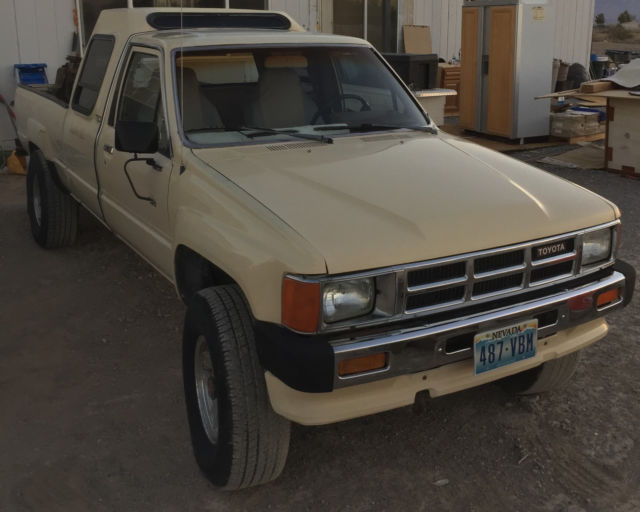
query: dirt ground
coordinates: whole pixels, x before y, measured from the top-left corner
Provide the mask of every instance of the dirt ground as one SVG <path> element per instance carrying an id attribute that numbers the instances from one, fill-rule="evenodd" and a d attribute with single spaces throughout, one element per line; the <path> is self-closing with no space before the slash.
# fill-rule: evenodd
<path id="1" fill-rule="evenodd" d="M 620 50 L 636 52 L 640 53 L 640 42 L 617 42 L 597 41 L 593 41 L 592 44 L 591 51 L 597 55 L 603 56 L 606 55 L 606 50 Z"/>
<path id="2" fill-rule="evenodd" d="M 44 252 L 31 240 L 25 210 L 24 177 L 0 175 L 0 511 L 117 511 L 364 510 L 477 511 L 636 511 L 640 509 L 640 351 L 639 298 L 628 308 L 611 316 L 611 332 L 607 338 L 587 349 L 575 377 L 567 388 L 541 397 L 514 398 L 494 384 L 429 401 L 425 412 L 417 416 L 410 407 L 330 426 L 312 428 L 293 426 L 290 456 L 282 477 L 270 485 L 233 493 L 218 492 L 200 475 L 191 453 L 182 390 L 180 363 L 180 333 L 184 309 L 170 285 L 87 214 L 83 215 L 78 242 L 73 248 Z M 553 170 L 559 174 L 618 202 L 625 221 L 621 257 L 640 267 L 640 182 L 597 171 Z M 519 158 L 534 161 L 549 149 L 518 153 Z"/>

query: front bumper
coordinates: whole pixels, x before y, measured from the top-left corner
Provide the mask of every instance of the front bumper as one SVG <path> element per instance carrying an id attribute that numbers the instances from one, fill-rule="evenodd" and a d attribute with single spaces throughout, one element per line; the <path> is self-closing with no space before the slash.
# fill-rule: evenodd
<path id="1" fill-rule="evenodd" d="M 529 302 L 467 318 L 414 330 L 400 332 L 381 337 L 345 341 L 334 345 L 336 369 L 342 360 L 385 352 L 387 356 L 387 366 L 381 370 L 342 377 L 334 371 L 334 389 L 400 375 L 418 372 L 447 365 L 473 357 L 472 344 L 476 334 L 532 319 L 538 319 L 538 339 L 543 340 L 557 333 L 599 318 L 616 309 L 623 307 L 626 278 L 622 273 L 616 271 L 608 277 L 595 283 Z M 597 299 L 600 294 L 616 288 L 621 290 L 620 297 L 614 302 L 598 307 Z"/>
<path id="2" fill-rule="evenodd" d="M 503 300 L 482 311 L 468 311 L 466 315 L 448 319 L 424 319 L 418 324 L 403 324 L 383 331 L 357 332 L 351 331 L 333 336 L 304 336 L 285 331 L 270 324 L 257 325 L 257 346 L 262 365 L 272 378 L 293 391 L 308 393 L 325 393 L 383 381 L 385 385 L 398 377 L 411 378 L 426 371 L 435 371 L 452 367 L 464 368 L 473 362 L 472 342 L 475 334 L 532 319 L 537 317 L 539 323 L 538 338 L 542 347 L 551 338 L 560 339 L 577 327 L 599 321 L 606 327 L 603 316 L 626 305 L 631 300 L 635 282 L 635 271 L 629 264 L 618 261 L 613 269 L 608 269 L 588 282 L 583 280 L 537 291 L 536 296 L 520 297 L 520 302 L 514 305 L 505 304 Z M 386 366 L 379 370 L 341 377 L 338 373 L 338 366 L 343 360 L 380 353 L 386 353 Z M 597 299 L 600 294 L 616 288 L 620 289 L 619 300 L 597 307 Z M 519 363 L 489 373 L 489 381 L 500 378 L 505 371 L 511 374 L 527 369 Z M 527 368 L 544 362 L 535 358 L 526 362 Z M 474 378 L 467 387 L 483 383 L 486 379 Z M 590 343 L 605 335 L 592 336 Z M 547 358 L 560 357 L 557 352 Z M 574 351 L 585 345 L 576 345 Z"/>
<path id="3" fill-rule="evenodd" d="M 305 425 L 320 425 L 338 422 L 377 413 L 413 404 L 417 393 L 427 390 L 433 398 L 484 384 L 537 366 L 548 360 L 560 357 L 581 349 L 603 338 L 609 332 L 605 319 L 601 318 L 564 331 L 540 341 L 535 357 L 475 376 L 473 369 L 473 360 L 469 359 L 426 371 L 392 377 L 387 379 L 339 389 L 329 393 L 306 393 L 295 390 L 288 386 L 268 372 L 266 374 L 267 387 L 272 407 L 280 415 L 292 421 Z"/>

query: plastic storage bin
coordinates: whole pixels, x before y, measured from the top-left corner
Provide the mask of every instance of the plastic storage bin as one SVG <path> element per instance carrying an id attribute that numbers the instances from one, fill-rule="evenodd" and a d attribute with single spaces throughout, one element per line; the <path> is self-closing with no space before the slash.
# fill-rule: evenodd
<path id="1" fill-rule="evenodd" d="M 48 84 L 48 80 L 46 72 L 47 65 L 44 63 L 36 63 L 32 64 L 14 64 L 14 68 L 16 72 L 18 82 L 25 85 L 44 84 Z"/>

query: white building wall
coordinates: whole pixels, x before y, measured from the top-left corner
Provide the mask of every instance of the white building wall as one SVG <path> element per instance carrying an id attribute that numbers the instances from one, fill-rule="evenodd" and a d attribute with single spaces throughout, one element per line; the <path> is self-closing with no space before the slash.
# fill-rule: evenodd
<path id="1" fill-rule="evenodd" d="M 555 5 L 556 13 L 556 26 L 555 57 L 570 63 L 578 62 L 588 68 L 590 62 L 592 30 L 595 12 L 595 0 L 549 0 Z"/>
<path id="2" fill-rule="evenodd" d="M 317 0 L 269 0 L 269 9 L 273 10 L 286 12 L 305 28 L 308 30 L 315 31 L 316 27 Z"/>
<path id="3" fill-rule="evenodd" d="M 74 30 L 73 17 L 74 0 L 0 0 L 0 73 L 0 93 L 8 100 L 13 100 L 16 83 L 13 66 L 17 63 L 46 63 L 49 80 L 53 82 L 58 67 L 64 64 L 67 55 L 71 53 L 72 38 Z M 0 140 L 3 147 L 7 146 L 6 139 L 16 138 L 4 108 L 0 108 Z"/>
<path id="4" fill-rule="evenodd" d="M 459 55 L 461 43 L 461 20 L 463 0 L 413 0 L 413 24 L 418 25 L 427 25 L 430 27 L 432 40 L 432 52 L 438 54 L 442 59 L 448 60 Z"/>

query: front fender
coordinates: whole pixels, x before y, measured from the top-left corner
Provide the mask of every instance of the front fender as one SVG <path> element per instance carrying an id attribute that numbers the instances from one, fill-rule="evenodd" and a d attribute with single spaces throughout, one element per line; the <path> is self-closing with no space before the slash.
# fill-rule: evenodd
<path id="1" fill-rule="evenodd" d="M 248 300 L 254 317 L 258 320 L 279 323 L 281 319 L 281 292 L 283 275 L 288 272 L 309 275 L 326 273 L 326 264 L 320 254 L 301 236 L 269 210 L 231 182 L 208 170 L 192 168 L 176 179 L 172 203 L 178 206 L 173 210 L 174 222 L 174 254 L 181 245 L 193 250 L 230 276 L 240 287 Z"/>

